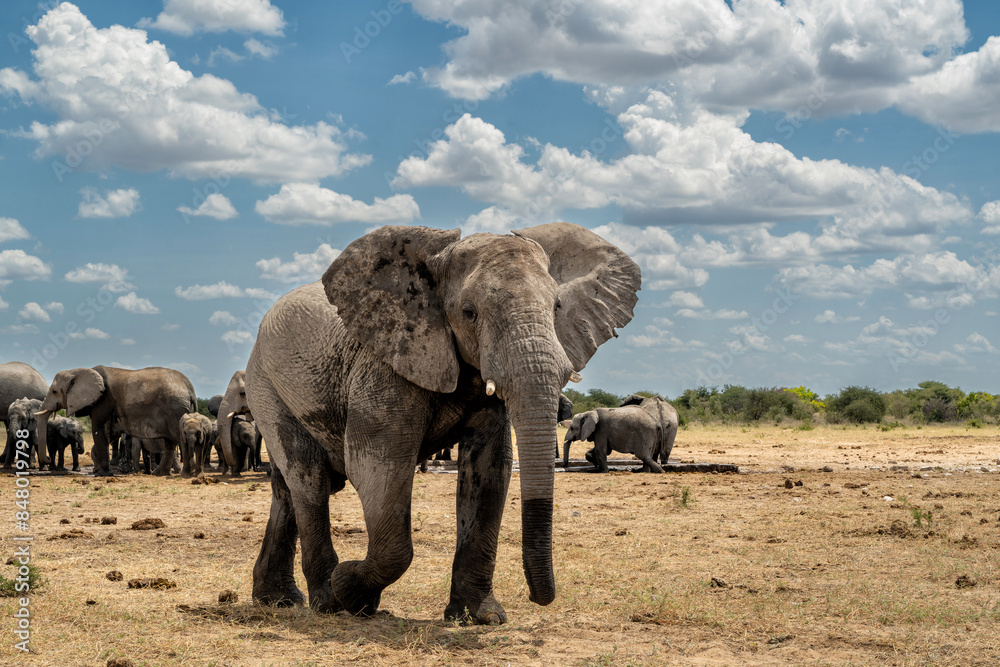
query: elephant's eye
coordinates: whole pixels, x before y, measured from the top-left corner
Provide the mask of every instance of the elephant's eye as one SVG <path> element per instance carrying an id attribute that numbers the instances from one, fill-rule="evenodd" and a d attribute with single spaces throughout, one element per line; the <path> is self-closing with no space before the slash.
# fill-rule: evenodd
<path id="1" fill-rule="evenodd" d="M 474 307 L 469 304 L 467 304 L 463 307 L 462 312 L 464 317 L 471 322 L 475 322 L 477 319 L 477 313 Z"/>
<path id="2" fill-rule="evenodd" d="M 555 304 L 555 310 L 559 311 L 562 307 L 561 299 L 557 298 Z"/>

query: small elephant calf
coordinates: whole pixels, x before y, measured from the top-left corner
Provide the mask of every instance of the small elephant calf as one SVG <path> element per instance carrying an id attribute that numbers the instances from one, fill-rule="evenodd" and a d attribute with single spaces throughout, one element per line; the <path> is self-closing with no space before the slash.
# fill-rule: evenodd
<path id="1" fill-rule="evenodd" d="M 611 450 L 635 454 L 643 463 L 642 471 L 662 473 L 663 469 L 656 460 L 660 453 L 662 429 L 658 420 L 637 405 L 617 408 L 600 408 L 575 415 L 569 427 L 564 440 L 563 466 L 568 468 L 570 444 L 574 441 L 591 441 L 596 445 L 586 456 L 599 472 L 608 472 L 607 457 Z"/>
<path id="2" fill-rule="evenodd" d="M 82 424 L 75 419 L 52 414 L 47 423 L 47 447 L 49 459 L 49 466 L 51 470 L 65 470 L 64 459 L 66 446 L 70 446 L 72 457 L 72 471 L 80 471 L 79 456 L 84 453 L 83 428 Z"/>

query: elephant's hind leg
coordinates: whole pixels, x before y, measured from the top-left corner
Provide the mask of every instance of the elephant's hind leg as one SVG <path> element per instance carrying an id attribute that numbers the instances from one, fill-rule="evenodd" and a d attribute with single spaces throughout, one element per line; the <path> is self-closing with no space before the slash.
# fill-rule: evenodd
<path id="1" fill-rule="evenodd" d="M 269 518 L 260 552 L 253 571 L 253 599 L 264 604 L 287 606 L 304 603 L 305 597 L 295 584 L 293 570 L 298 530 L 292 506 L 291 494 L 279 469 L 272 464 L 272 502 Z"/>
<path id="2" fill-rule="evenodd" d="M 468 425 L 475 430 L 461 440 L 458 453 L 457 546 L 453 566 L 450 599 L 445 611 L 445 618 L 480 624 L 501 624 L 507 621 L 506 612 L 494 596 L 492 587 L 499 533 L 512 467 L 512 447 L 508 423 L 502 414 L 484 411 L 473 416 Z"/>
<path id="3" fill-rule="evenodd" d="M 332 582 L 334 594 L 346 611 L 359 616 L 373 616 L 378 609 L 382 591 L 405 573 L 413 558 L 411 530 L 411 496 L 421 437 L 426 427 L 422 424 L 415 428 L 384 424 L 381 416 L 358 411 L 349 415 L 345 441 L 350 455 L 351 478 L 362 504 L 368 535 L 367 553 L 364 560 L 342 561 L 333 573 Z"/>

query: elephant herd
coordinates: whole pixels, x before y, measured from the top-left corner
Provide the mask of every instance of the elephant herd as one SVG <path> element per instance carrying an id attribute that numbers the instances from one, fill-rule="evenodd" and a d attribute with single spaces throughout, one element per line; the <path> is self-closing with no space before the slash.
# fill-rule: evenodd
<path id="1" fill-rule="evenodd" d="M 169 475 L 172 469 L 186 477 L 199 475 L 210 469 L 211 449 L 216 448 L 222 472 L 239 476 L 247 463 L 251 469 L 259 470 L 261 438 L 249 415 L 242 386 L 243 371 L 237 371 L 225 395 L 214 396 L 209 407 L 234 408 L 217 422 L 197 412 L 197 401 L 191 381 L 177 370 L 155 367 L 133 370 L 99 366 L 59 371 L 49 385 L 34 368 L 21 362 L 0 363 L 0 403 L 10 406 L 1 416 L 7 428 L 7 440 L 0 462 L 8 470 L 15 462 L 18 441 L 23 441 L 28 457 L 25 465 L 34 467 L 36 455 L 39 469 L 64 470 L 65 447 L 69 446 L 73 459 L 73 470 L 79 470 L 79 455 L 83 453 L 83 426 L 75 418 L 58 416 L 57 411 L 65 410 L 68 415 L 91 418 L 94 445 L 91 451 L 95 475 L 104 476 L 119 472 L 138 471 L 143 458 L 149 473 L 149 461 L 154 461 L 153 475 Z M 224 434 L 219 433 L 220 421 L 225 427 Z"/>
<path id="2" fill-rule="evenodd" d="M 384 589 L 402 576 L 412 561 L 411 498 L 417 464 L 457 442 L 456 546 L 444 616 L 465 623 L 504 623 L 507 615 L 493 588 L 499 533 L 513 466 L 513 426 L 519 459 L 522 559 L 530 601 L 549 605 L 556 596 L 552 549 L 554 469 L 560 390 L 575 380 L 597 350 L 631 320 L 641 282 L 640 268 L 624 251 L 582 226 L 558 221 L 502 234 L 482 233 L 461 237 L 461 231 L 414 226 L 384 226 L 354 240 L 334 259 L 320 281 L 297 288 L 279 299 L 263 317 L 245 371 L 237 372 L 216 404 L 218 440 L 223 462 L 238 473 L 245 455 L 258 462 L 261 439 L 268 444 L 272 493 L 270 514 L 253 574 L 253 599 L 261 604 L 292 605 L 306 601 L 293 573 L 298 544 L 309 606 L 318 612 L 373 616 Z M 213 439 L 205 422 L 190 415 L 197 411 L 194 390 L 185 375 L 163 367 L 132 370 L 97 366 L 63 371 L 33 394 L 14 393 L 41 401 L 36 412 L 39 462 L 44 458 L 56 412 L 92 417 L 95 475 L 112 475 L 109 445 L 125 434 L 141 442 L 164 442 L 158 473 L 168 472 L 179 445 L 183 474 L 204 471 Z M 604 470 L 609 449 L 634 452 L 649 470 L 660 470 L 669 455 L 677 428 L 677 413 L 662 400 L 637 398 L 637 404 L 575 416 L 569 426 L 575 438 L 594 441 L 590 460 Z M 363 505 L 369 546 L 364 559 L 341 561 L 332 545 L 329 502 L 350 481 Z"/>

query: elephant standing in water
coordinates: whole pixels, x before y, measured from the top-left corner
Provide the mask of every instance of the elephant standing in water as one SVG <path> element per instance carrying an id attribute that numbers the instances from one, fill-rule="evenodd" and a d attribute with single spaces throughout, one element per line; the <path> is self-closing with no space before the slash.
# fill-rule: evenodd
<path id="1" fill-rule="evenodd" d="M 507 614 L 494 596 L 492 585 L 500 526 L 512 468 L 511 424 L 516 432 L 520 469 L 523 563 L 531 601 L 547 606 L 555 597 L 551 547 L 556 420 L 559 394 L 602 344 L 632 319 L 640 282 L 640 269 L 625 253 L 581 226 L 553 222 L 509 234 L 475 234 L 462 239 L 459 230 L 387 225 L 351 243 L 333 262 L 320 282 L 300 287 L 281 298 L 263 318 L 246 370 L 247 399 L 272 461 L 272 506 L 261 550 L 254 568 L 253 598 L 262 603 L 291 604 L 305 601 L 292 576 L 296 541 L 301 539 L 303 570 L 313 610 L 371 616 L 378 610 L 382 590 L 402 576 L 412 562 L 411 493 L 417 463 L 458 441 L 457 542 L 445 617 L 473 623 L 505 623 Z M 340 562 L 331 542 L 329 498 L 350 480 L 358 493 L 368 529 L 368 551 L 364 560 Z"/>
<path id="2" fill-rule="evenodd" d="M 94 445 L 91 451 L 95 476 L 111 476 L 108 443 L 122 433 L 145 439 L 165 439 L 167 452 L 154 474 L 169 475 L 176 445 L 180 442 L 180 416 L 198 409 L 192 383 L 179 371 L 158 367 L 131 370 L 101 366 L 60 371 L 54 378 L 42 403 L 38 417 L 40 448 L 45 449 L 46 423 L 50 414 L 64 408 L 68 415 L 91 416 Z"/>
<path id="3" fill-rule="evenodd" d="M 16 450 L 15 446 L 17 438 L 12 436 L 8 419 L 8 407 L 15 401 L 23 398 L 40 400 L 44 398 L 48 389 L 48 384 L 37 370 L 26 363 L 15 361 L 0 363 L 0 419 L 7 428 L 7 438 L 4 450 L 0 457 L 4 469 L 10 469 L 14 463 Z M 46 452 L 42 450 L 39 456 L 39 465 L 47 463 Z"/>

